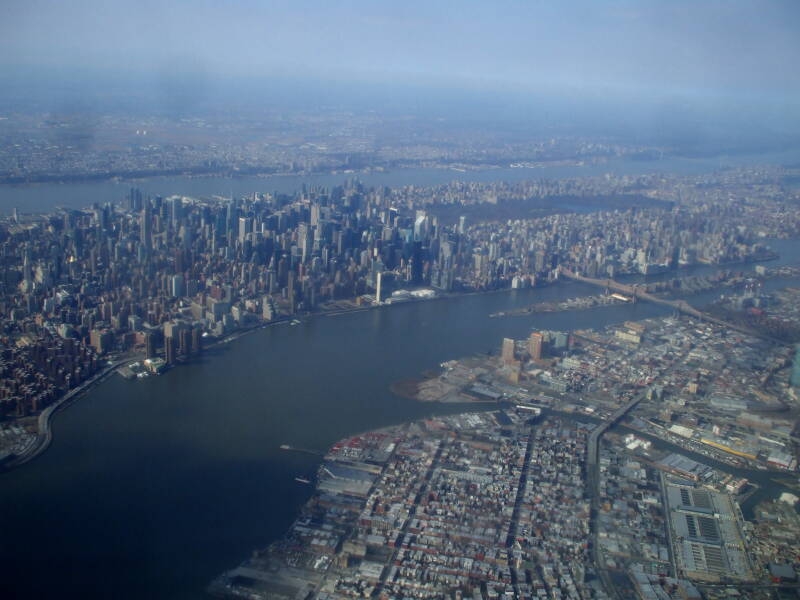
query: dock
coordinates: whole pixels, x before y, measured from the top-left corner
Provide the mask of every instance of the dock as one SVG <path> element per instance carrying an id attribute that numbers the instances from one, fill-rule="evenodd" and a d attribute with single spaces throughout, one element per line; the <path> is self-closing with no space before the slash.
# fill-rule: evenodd
<path id="1" fill-rule="evenodd" d="M 324 453 L 317 451 L 309 449 L 296 447 L 286 444 L 281 444 L 280 449 L 284 451 L 289 451 L 301 453 L 308 454 L 320 457 L 324 457 Z"/>

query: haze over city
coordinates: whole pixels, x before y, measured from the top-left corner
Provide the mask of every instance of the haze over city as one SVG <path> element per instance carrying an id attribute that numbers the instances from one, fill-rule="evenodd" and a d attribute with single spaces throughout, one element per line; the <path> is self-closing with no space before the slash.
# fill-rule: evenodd
<path id="1" fill-rule="evenodd" d="M 410 110 L 503 119 L 497 107 L 529 117 L 546 110 L 565 120 L 589 111 L 594 119 L 633 113 L 642 127 L 661 118 L 677 126 L 682 118 L 694 121 L 740 119 L 739 126 L 750 127 L 746 120 L 797 133 L 797 95 L 800 91 L 800 77 L 795 66 L 800 55 L 800 10 L 794 2 L 676 2 L 628 1 L 551 3 L 543 2 L 341 2 L 76 2 L 72 3 L 8 1 L 0 9 L 0 71 L 8 82 L 6 101 L 25 90 L 41 90 L 41 96 L 25 99 L 49 110 L 95 102 L 114 94 L 104 111 L 131 94 L 137 103 L 121 102 L 126 111 L 144 98 L 177 112 L 212 107 L 221 98 L 235 106 L 299 105 L 306 107 L 337 106 Z M 567 111 L 557 109 L 566 100 Z"/>
<path id="2" fill-rule="evenodd" d="M 800 93 L 800 4 L 792 1 L 345 2 L 75 1 L 6 0 L 0 4 L 0 598 L 337 600 L 351 598 L 642 600 L 797 599 L 800 576 Z"/>

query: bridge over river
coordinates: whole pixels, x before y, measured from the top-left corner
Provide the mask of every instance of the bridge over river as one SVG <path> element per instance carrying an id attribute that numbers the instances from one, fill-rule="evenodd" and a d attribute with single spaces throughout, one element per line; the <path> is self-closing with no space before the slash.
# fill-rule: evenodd
<path id="1" fill-rule="evenodd" d="M 703 321 L 712 323 L 750 335 L 762 338 L 778 344 L 785 344 L 787 343 L 762 332 L 743 326 L 729 322 L 697 309 L 684 300 L 680 299 L 671 300 L 657 296 L 646 291 L 641 284 L 625 284 L 609 278 L 603 279 L 586 277 L 562 267 L 560 271 L 563 275 L 570 279 L 600 287 L 627 295 L 636 300 L 642 300 L 668 306 L 679 312 L 693 317 Z"/>

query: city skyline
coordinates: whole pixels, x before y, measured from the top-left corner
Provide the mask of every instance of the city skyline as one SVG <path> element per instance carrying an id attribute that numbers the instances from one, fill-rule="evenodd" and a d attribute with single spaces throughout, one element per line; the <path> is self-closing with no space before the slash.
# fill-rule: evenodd
<path id="1" fill-rule="evenodd" d="M 800 5 L 791 0 L 640 0 L 373 2 L 367 0 L 105 1 L 6 0 L 0 4 L 0 587 L 1 598 L 327 600 L 425 598 L 432 600 L 780 600 L 797 595 L 800 578 L 800 132 Z"/>

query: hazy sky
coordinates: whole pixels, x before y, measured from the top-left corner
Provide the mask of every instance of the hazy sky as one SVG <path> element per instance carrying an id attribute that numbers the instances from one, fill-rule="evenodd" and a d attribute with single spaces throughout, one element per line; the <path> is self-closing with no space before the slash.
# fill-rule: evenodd
<path id="1" fill-rule="evenodd" d="M 0 5 L 0 69 L 6 72 L 23 68 L 31 73 L 78 69 L 160 76 L 193 72 L 211 80 L 224 77 L 265 78 L 283 76 L 375 82 L 433 83 L 485 89 L 493 85 L 520 90 L 558 88 L 652 93 L 725 94 L 790 98 L 800 92 L 800 1 L 674 0 L 511 2 L 488 0 L 481 2 L 296 0 L 289 2 L 254 1 L 46 0 L 1 0 Z"/>

